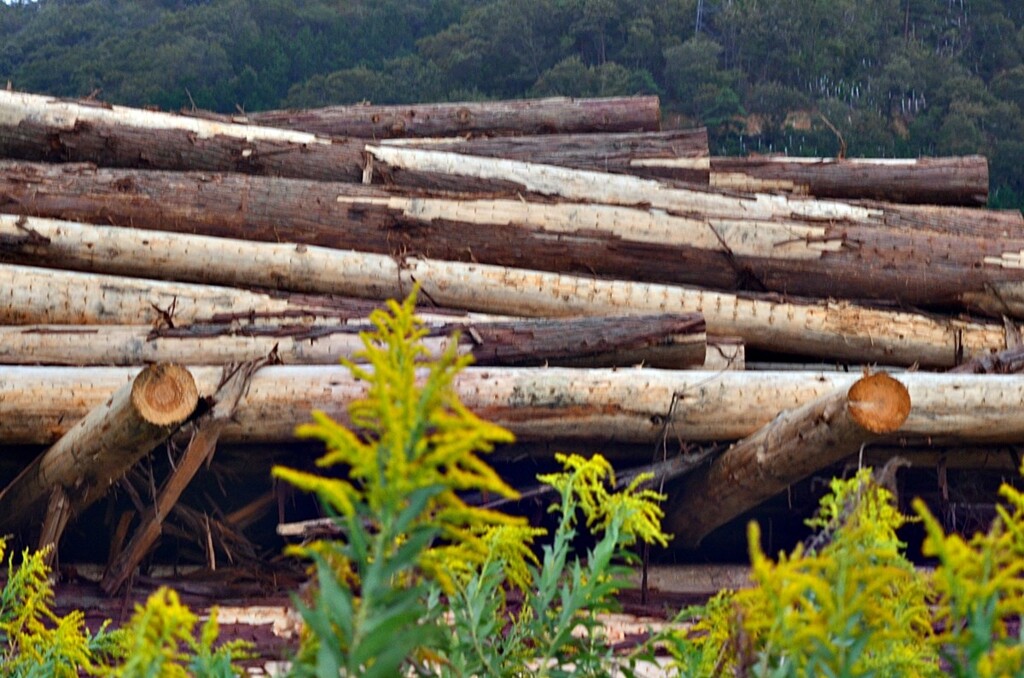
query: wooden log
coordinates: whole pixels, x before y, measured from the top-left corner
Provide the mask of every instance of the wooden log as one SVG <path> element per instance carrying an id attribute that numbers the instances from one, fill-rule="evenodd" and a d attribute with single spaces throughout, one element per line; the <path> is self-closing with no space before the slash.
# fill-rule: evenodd
<path id="1" fill-rule="evenodd" d="M 104 166 L 183 170 L 229 171 L 336 181 L 361 181 L 364 168 L 362 140 L 334 139 L 303 132 L 205 120 L 181 115 L 82 101 L 68 101 L 45 96 L 0 90 L 0 156 L 52 162 L 93 162 Z"/>
<path id="2" fill-rule="evenodd" d="M 0 326 L 0 364 L 45 365 L 139 365 L 155 362 L 176 362 L 194 365 L 214 365 L 245 361 L 274 351 L 284 364 L 335 364 L 342 358 L 361 361 L 357 354 L 365 348 L 358 334 L 373 327 L 367 321 L 342 325 L 201 324 L 164 328 L 145 326 L 54 325 Z M 703 318 L 698 314 L 676 315 L 665 314 L 653 316 L 612 316 L 502 321 L 461 321 L 432 326 L 423 341 L 431 355 L 440 355 L 451 342 L 451 334 L 459 332 L 460 353 L 473 355 L 475 364 L 517 366 L 552 364 L 603 366 L 643 364 L 654 367 L 677 368 L 703 366 L 707 352 Z"/>
<path id="3" fill-rule="evenodd" d="M 862 377 L 850 387 L 837 389 L 798 408 L 784 412 L 754 434 L 745 438 L 705 465 L 668 486 L 669 499 L 663 523 L 667 532 L 674 534 L 674 544 L 693 549 L 713 530 L 784 490 L 790 485 L 853 454 L 880 435 L 894 432 L 903 424 L 911 410 L 911 398 L 905 386 L 885 373 Z"/>
<path id="4" fill-rule="evenodd" d="M 943 309 L 962 306 L 1024 318 L 1024 268 L 1019 264 L 1024 246 L 1024 220 L 1019 212 L 809 201 L 776 196 L 738 197 L 674 188 L 634 177 L 573 171 L 598 186 L 625 180 L 659 188 L 645 196 L 663 205 L 578 204 L 561 199 L 525 202 L 519 198 L 395 193 L 376 188 L 242 176 L 139 172 L 0 163 L 0 208 L 8 212 L 218 236 L 315 245 L 408 257 L 416 256 L 653 282 L 847 299 L 867 299 Z M 0 256 L 26 256 L 41 249 L 9 221 L 0 240 Z M 627 199 L 627 194 L 605 196 L 590 187 L 576 197 Z M 643 198 L 640 185 L 630 183 Z"/>
<path id="5" fill-rule="evenodd" d="M 140 562 L 155 544 L 161 532 L 161 525 L 201 467 L 212 458 L 219 438 L 249 386 L 253 374 L 267 364 L 267 359 L 257 359 L 226 369 L 222 384 L 212 398 L 211 408 L 189 427 L 189 444 L 162 485 L 153 503 L 141 516 L 140 523 L 129 543 L 110 564 L 101 581 L 101 586 L 107 594 L 113 594 L 123 586 Z"/>
<path id="6" fill-rule="evenodd" d="M 375 299 L 402 298 L 419 281 L 427 299 L 442 306 L 529 316 L 590 315 L 690 312 L 703 312 L 710 334 L 741 337 L 746 344 L 781 351 L 889 365 L 951 366 L 978 352 L 1005 348 L 1006 342 L 999 327 L 860 306 L 844 302 L 782 302 L 770 297 L 748 297 L 669 286 L 597 280 L 529 270 L 425 259 L 397 261 L 388 256 L 311 247 L 257 243 L 93 225 L 88 231 L 111 239 L 96 240 L 73 255 L 75 238 L 68 239 L 63 262 L 97 270 L 138 270 L 148 275 L 223 284 L 281 286 L 308 292 L 331 293 Z M 124 326 L 145 317 L 175 316 L 181 323 L 211 317 L 213 312 L 285 312 L 328 313 L 329 301 L 276 299 L 226 288 L 187 288 L 183 284 L 161 283 L 0 264 L 0 290 L 9 289 L 0 299 L 0 322 L 10 324 L 101 323 Z M 86 225 L 61 223 L 61 230 L 85 235 Z M 118 294 L 125 298 L 122 306 L 113 305 Z"/>
<path id="7" fill-rule="evenodd" d="M 0 530 L 20 530 L 36 523 L 38 507 L 48 501 L 54 489 L 60 487 L 66 491 L 70 514 L 76 514 L 102 496 L 113 482 L 137 461 L 161 442 L 192 413 L 198 403 L 198 392 L 191 374 L 186 368 L 171 364 L 151 365 L 133 374 L 127 383 L 88 407 L 90 411 L 0 492 Z M 35 397 L 48 397 L 44 391 L 35 391 Z M 61 529 L 49 533 L 57 541 Z"/>
<path id="8" fill-rule="evenodd" d="M 293 129 L 329 136 L 344 136 L 378 139 L 402 137 L 437 137 L 461 135 L 513 135 L 567 133 L 597 133 L 655 131 L 660 129 L 660 104 L 657 96 L 588 98 L 575 99 L 558 97 L 528 100 L 440 103 L 385 106 L 365 105 L 334 106 L 303 110 L 283 110 L 252 113 L 232 119 L 266 126 Z"/>
<path id="9" fill-rule="evenodd" d="M 221 284 L 280 286 L 299 291 L 341 294 L 374 299 L 403 298 L 416 281 L 421 282 L 426 299 L 441 306 L 520 316 L 549 316 L 703 312 L 709 334 L 741 337 L 747 345 L 778 351 L 886 364 L 953 365 L 981 351 L 1000 350 L 1006 346 L 1001 327 L 835 302 L 783 302 L 771 297 L 741 296 L 673 286 L 603 280 L 520 269 L 424 259 L 398 261 L 388 256 L 315 247 L 284 245 L 29 219 L 18 228 L 36 234 L 19 250 L 38 262 L 104 272 L 126 272 Z M 115 311 L 102 299 L 116 289 L 140 288 L 145 295 L 164 294 L 162 308 L 168 308 L 171 292 L 145 288 L 142 281 L 91 280 L 100 290 L 89 294 L 81 287 L 57 289 L 59 281 L 72 279 L 49 270 L 54 287 L 42 300 L 34 287 L 10 291 L 11 302 L 0 304 L 0 320 L 13 324 L 61 322 L 26 317 L 53 311 L 54 302 L 74 293 L 79 299 L 73 307 L 100 304 L 109 319 Z M 178 312 L 190 312 L 192 318 L 211 312 L 194 301 Z M 231 303 L 251 307 L 259 301 L 251 296 Z M 227 292 L 210 291 L 222 304 L 227 305 Z M 290 308 L 288 300 L 272 300 L 280 310 Z M 140 304 L 143 309 L 155 303 L 146 297 Z M 123 320 L 108 319 L 107 324 L 124 324 Z M 294 308 L 316 308 L 314 303 Z M 199 300 L 199 290 L 189 298 Z"/>
<path id="10" fill-rule="evenodd" d="M 563 134 L 505 137 L 464 137 L 393 140 L 385 143 L 406 147 L 438 150 L 484 157 L 503 158 L 566 167 L 650 177 L 660 177 L 688 183 L 708 185 L 710 163 L 706 128 L 659 132 L 604 134 Z M 386 175 L 381 179 L 387 183 Z"/>
<path id="11" fill-rule="evenodd" d="M 989 184 L 988 162 L 984 156 L 975 155 L 958 157 L 903 159 L 874 159 L 802 158 L 782 156 L 716 157 L 710 159 L 710 185 L 717 188 L 752 193 L 787 193 L 848 200 L 867 199 L 894 202 L 943 205 L 983 206 L 988 202 Z"/>
<path id="12" fill-rule="evenodd" d="M 858 376 L 841 373 L 682 371 L 676 370 L 468 367 L 454 382 L 461 400 L 478 415 L 509 428 L 523 442 L 559 439 L 594 442 L 659 444 L 663 441 L 737 440 L 752 434 L 783 410 L 796 408 L 836 389 L 850 387 Z M 910 393 L 914 408 L 899 433 L 900 439 L 914 440 L 1019 443 L 1024 440 L 1024 375 L 976 375 L 908 372 L 898 375 Z M 92 407 L 101 403 L 137 373 L 137 368 L 0 367 L 0 445 L 50 444 Z M 366 392 L 341 366 L 274 366 L 261 369 L 222 440 L 230 442 L 277 442 L 293 440 L 294 426 L 308 421 L 311 409 L 320 409 L 345 422 L 348 404 Z M 201 395 L 214 394 L 221 374 L 217 367 L 192 368 Z M 651 460 L 649 447 L 641 461 Z"/>

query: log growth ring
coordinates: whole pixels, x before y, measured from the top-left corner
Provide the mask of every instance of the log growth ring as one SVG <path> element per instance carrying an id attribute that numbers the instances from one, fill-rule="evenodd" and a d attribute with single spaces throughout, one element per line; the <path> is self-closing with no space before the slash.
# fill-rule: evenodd
<path id="1" fill-rule="evenodd" d="M 847 395 L 849 414 L 854 421 L 868 431 L 881 434 L 894 432 L 902 425 L 910 413 L 911 403 L 909 392 L 903 384 L 886 373 L 882 372 L 863 377 L 852 385 Z"/>
<path id="2" fill-rule="evenodd" d="M 131 394 L 132 403 L 141 418 L 151 424 L 159 426 L 168 426 L 183 422 L 194 410 L 198 401 L 198 392 L 194 379 L 188 370 L 180 365 L 168 363 L 160 363 L 146 368 L 134 381 Z"/>

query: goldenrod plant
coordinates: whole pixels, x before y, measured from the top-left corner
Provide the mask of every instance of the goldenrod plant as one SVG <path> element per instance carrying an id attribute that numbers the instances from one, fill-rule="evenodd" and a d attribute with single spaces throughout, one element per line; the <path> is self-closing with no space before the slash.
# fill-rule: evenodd
<path id="1" fill-rule="evenodd" d="M 75 610 L 62 617 L 52 611 L 54 596 L 45 550 L 24 552 L 17 566 L 12 557 L 8 559 L 8 579 L 0 594 L 0 676 L 7 678 L 76 678 L 83 675 L 129 678 L 173 678 L 191 676 L 218 678 L 241 675 L 241 668 L 235 663 L 246 656 L 247 644 L 235 641 L 215 647 L 218 634 L 215 611 L 203 626 L 199 639 L 192 635 L 198 618 L 181 603 L 173 591 L 161 589 L 150 596 L 145 606 L 138 606 L 129 624 L 117 631 L 108 631 L 110 622 L 105 622 L 95 634 L 86 629 L 83 612 Z M 0 538 L 0 559 L 6 547 L 5 541 Z"/>
<path id="2" fill-rule="evenodd" d="M 808 523 L 820 531 L 811 541 L 772 561 L 761 550 L 759 528 L 752 522 L 748 536 L 754 586 L 739 591 L 723 591 L 698 613 L 699 619 L 683 641 L 673 645 L 682 670 L 688 675 L 824 676 L 917 676 L 940 675 L 938 657 L 933 640 L 926 582 L 906 557 L 896 531 L 908 520 L 894 508 L 891 493 L 873 480 L 869 470 L 864 468 L 850 480 L 832 480 L 831 492 L 822 499 L 819 515 Z"/>
<path id="3" fill-rule="evenodd" d="M 106 625 L 93 635 L 86 629 L 84 614 L 76 610 L 62 617 L 53 612 L 54 592 L 49 578 L 50 570 L 46 563 L 47 550 L 33 552 L 25 549 L 19 564 L 15 565 L 13 554 L 8 558 L 8 579 L 0 595 L 0 675 L 15 678 L 39 677 L 76 678 L 82 672 L 93 674 L 99 672 L 101 661 L 116 654 L 116 636 L 107 632 Z M 0 561 L 4 556 L 6 541 L 0 538 Z"/>

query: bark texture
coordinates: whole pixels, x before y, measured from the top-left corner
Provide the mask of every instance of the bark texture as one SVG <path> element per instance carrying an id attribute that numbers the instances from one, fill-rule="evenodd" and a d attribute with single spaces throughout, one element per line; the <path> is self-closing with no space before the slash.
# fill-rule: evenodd
<path id="1" fill-rule="evenodd" d="M 379 139 L 402 137 L 436 137 L 462 135 L 506 135 L 654 131 L 660 129 L 660 103 L 656 96 L 587 99 L 553 98 L 483 102 L 466 102 L 381 106 L 367 105 L 333 106 L 315 109 L 270 111 L 248 114 L 242 120 L 260 125 L 300 130 L 330 136 L 345 136 Z"/>
<path id="2" fill-rule="evenodd" d="M 780 156 L 716 157 L 710 159 L 710 184 L 714 187 L 751 193 L 772 193 L 779 192 L 849 200 L 870 199 L 893 202 L 943 205 L 983 206 L 988 202 L 989 184 L 988 163 L 986 157 L 975 155 L 958 157 L 905 159 L 863 159 L 801 158 Z"/>
<path id="3" fill-rule="evenodd" d="M 993 314 L 1024 318 L 1024 221 L 1019 212 L 810 201 L 768 196 L 749 198 L 664 188 L 675 197 L 664 198 L 665 207 L 575 203 L 564 200 L 525 202 L 518 198 L 394 193 L 375 188 L 241 176 L 137 172 L 0 163 L 0 207 L 8 212 L 234 238 L 313 245 L 411 257 L 415 256 L 635 280 L 784 294 L 887 301 L 933 308 L 967 307 Z M 42 261 L 47 243 L 8 216 L 0 233 L 0 258 Z M 595 181 L 648 181 L 600 173 Z M 62 247 L 55 237 L 41 233 L 52 250 Z"/>

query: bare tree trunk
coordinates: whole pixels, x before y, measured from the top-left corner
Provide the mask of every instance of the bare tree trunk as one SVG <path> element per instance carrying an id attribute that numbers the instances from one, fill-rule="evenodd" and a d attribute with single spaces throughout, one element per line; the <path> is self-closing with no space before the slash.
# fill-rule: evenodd
<path id="1" fill-rule="evenodd" d="M 330 136 L 346 136 L 376 139 L 403 137 L 437 137 L 473 134 L 506 135 L 655 131 L 660 129 L 660 103 L 656 96 L 588 99 L 550 98 L 545 99 L 376 106 L 368 105 L 332 106 L 318 109 L 269 111 L 249 114 L 238 120 L 267 126 L 294 129 Z"/>
<path id="2" fill-rule="evenodd" d="M 563 199 L 527 203 L 518 198 L 395 193 L 368 187 L 240 176 L 137 172 L 0 163 L 0 207 L 9 212 L 227 237 L 317 245 L 410 257 L 416 256 L 655 282 L 850 299 L 875 299 L 933 308 L 966 307 L 1024 318 L 1024 268 L 1018 264 L 1024 245 L 1024 221 L 1019 213 L 928 207 L 862 205 L 767 196 L 747 198 L 658 186 L 665 207 L 572 203 Z M 9 220 L 0 241 L 0 257 L 24 257 L 41 248 Z M 591 173 L 593 183 L 638 182 L 649 187 L 653 182 L 626 176 Z M 602 195 L 587 187 L 591 199 Z"/>
<path id="3" fill-rule="evenodd" d="M 678 441 L 736 440 L 751 435 L 784 410 L 796 408 L 839 388 L 849 388 L 858 376 L 844 373 L 763 372 L 481 367 L 465 369 L 454 382 L 461 400 L 478 415 L 509 428 L 520 441 L 573 440 L 594 443 L 641 443 L 649 445 Z M 914 440 L 1019 443 L 1024 441 L 1024 375 L 975 375 L 908 372 L 898 375 L 910 393 L 914 408 L 899 432 L 900 439 Z M 137 368 L 0 367 L 0 445 L 50 443 L 137 373 Z M 310 410 L 317 409 L 346 422 L 348 403 L 365 395 L 365 387 L 340 366 L 273 366 L 259 371 L 222 440 L 241 442 L 277 442 L 293 440 L 294 426 L 308 421 Z M 214 394 L 220 379 L 219 368 L 192 368 L 200 394 Z M 644 452 L 649 462 L 651 448 Z"/>
<path id="4" fill-rule="evenodd" d="M 358 332 L 371 328 L 367 320 L 364 324 L 326 325 L 270 325 L 208 324 L 159 329 L 148 326 L 56 325 L 0 326 L 0 364 L 101 365 L 139 365 L 155 362 L 175 362 L 193 365 L 218 365 L 249 360 L 275 352 L 284 364 L 335 364 L 342 358 L 361 362 L 358 353 L 365 349 Z M 679 315 L 588 317 L 502 321 L 465 321 L 433 326 L 422 342 L 431 354 L 438 357 L 451 343 L 450 334 L 459 332 L 459 353 L 473 355 L 475 364 L 517 366 L 552 364 L 603 366 L 643 364 L 654 367 L 676 368 L 702 366 L 707 353 L 703 318 L 698 314 Z"/>
<path id="5" fill-rule="evenodd" d="M 479 138 L 405 139 L 386 142 L 404 147 L 446 151 L 483 157 L 502 158 L 580 169 L 654 177 L 662 177 L 678 181 L 708 185 L 709 179 L 708 136 L 705 128 L 659 132 L 606 134 L 597 135 L 571 134 Z"/>
<path id="6" fill-rule="evenodd" d="M 839 199 L 870 199 L 893 202 L 947 205 L 983 206 L 987 203 L 989 190 L 988 162 L 985 157 L 976 155 L 960 157 L 903 159 L 864 159 L 802 158 L 781 156 L 715 157 L 710 160 L 711 171 L 710 182 L 713 187 L 750 193 L 789 193 Z"/>
<path id="7" fill-rule="evenodd" d="M 48 241 L 20 249 L 40 251 L 42 261 L 103 272 L 127 272 L 222 284 L 280 286 L 299 291 L 341 294 L 374 299 L 403 298 L 417 281 L 422 284 L 425 300 L 447 307 L 520 316 L 602 315 L 695 312 L 704 313 L 709 334 L 740 337 L 749 345 L 784 352 L 886 364 L 954 365 L 980 351 L 1004 349 L 1003 328 L 858 306 L 842 302 L 802 303 L 733 295 L 672 286 L 604 280 L 519 269 L 424 259 L 399 262 L 387 256 L 355 252 L 67 223 L 30 221 L 20 227 L 31 241 Z M 0 265 L 0 283 L 6 271 L 11 284 L 9 310 L 0 305 L 0 319 L 10 324 L 62 322 L 51 315 L 45 319 L 33 317 L 52 312 L 57 304 L 75 309 L 100 305 L 110 324 L 125 324 L 108 299 L 119 289 L 142 310 L 154 305 L 166 310 L 175 299 L 191 298 L 175 307 L 191 321 L 213 312 L 199 301 L 211 297 L 225 307 L 252 308 L 261 301 L 267 311 L 294 309 L 312 313 L 327 303 L 290 304 L 287 300 L 259 300 L 257 295 L 228 290 L 188 291 L 183 287 L 129 279 L 76 276 L 47 270 L 50 286 L 37 268 L 35 285 L 16 288 L 14 277 L 32 274 L 33 270 Z"/>
<path id="8" fill-rule="evenodd" d="M 862 377 L 848 389 L 840 388 L 798 408 L 784 412 L 754 434 L 737 443 L 707 465 L 697 469 L 667 489 L 670 498 L 663 521 L 666 530 L 674 535 L 676 544 L 693 548 L 710 532 L 815 472 L 843 460 L 880 435 L 894 432 L 903 424 L 911 410 L 911 397 L 903 384 L 883 373 Z"/>
<path id="9" fill-rule="evenodd" d="M 210 121 L 180 115 L 86 102 L 74 102 L 37 95 L 0 90 L 0 156 L 54 162 L 93 162 L 104 166 L 183 170 L 233 171 L 246 173 L 340 181 L 361 181 L 363 174 L 363 141 L 323 137 L 303 132 Z"/>
<path id="10" fill-rule="evenodd" d="M 103 400 L 92 404 L 87 415 L 66 431 L 54 445 L 30 465 L 0 493 L 0 530 L 20 530 L 33 523 L 33 512 L 49 499 L 54 488 L 60 487 L 67 491 L 71 514 L 78 513 L 104 494 L 112 483 L 139 459 L 168 437 L 175 427 L 191 415 L 198 402 L 198 390 L 188 369 L 172 364 L 159 364 L 142 369 L 131 381 Z M 57 540 L 66 517 L 49 533 Z M 47 398 L 49 394 L 33 390 L 35 397 Z"/>

